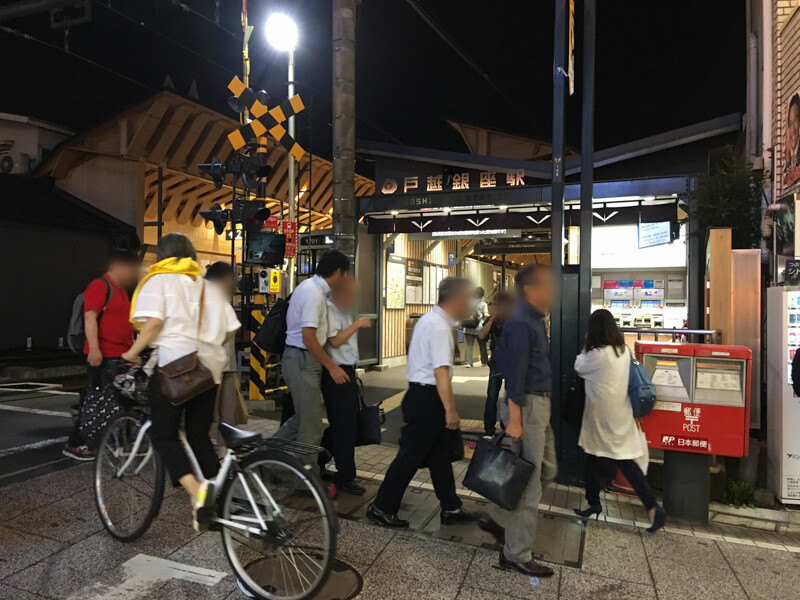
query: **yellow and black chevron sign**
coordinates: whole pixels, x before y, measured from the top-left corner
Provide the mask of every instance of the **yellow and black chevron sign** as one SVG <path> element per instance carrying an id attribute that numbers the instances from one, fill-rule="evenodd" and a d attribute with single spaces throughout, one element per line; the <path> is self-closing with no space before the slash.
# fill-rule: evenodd
<path id="1" fill-rule="evenodd" d="M 238 150 L 256 138 L 268 133 L 275 139 L 298 161 L 303 158 L 305 151 L 287 132 L 281 124 L 291 117 L 304 109 L 304 105 L 298 94 L 279 105 L 269 109 L 258 100 L 252 89 L 246 87 L 238 77 L 234 76 L 228 87 L 231 91 L 248 109 L 254 120 L 229 134 L 228 138 L 234 149 Z"/>

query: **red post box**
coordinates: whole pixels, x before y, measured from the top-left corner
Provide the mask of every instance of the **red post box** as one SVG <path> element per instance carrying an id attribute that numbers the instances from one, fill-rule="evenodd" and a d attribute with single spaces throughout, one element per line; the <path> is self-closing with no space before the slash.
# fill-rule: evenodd
<path id="1" fill-rule="evenodd" d="M 638 341 L 636 345 L 636 353 L 656 387 L 657 401 L 653 411 L 641 422 L 650 447 L 667 450 L 738 457 L 747 456 L 749 441 L 749 418 L 751 351 L 748 347 L 724 345 L 657 343 Z"/>

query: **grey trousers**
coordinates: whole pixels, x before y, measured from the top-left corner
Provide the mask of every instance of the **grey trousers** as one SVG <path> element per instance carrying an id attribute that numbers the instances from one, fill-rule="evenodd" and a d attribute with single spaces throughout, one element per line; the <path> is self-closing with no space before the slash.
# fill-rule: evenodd
<path id="1" fill-rule="evenodd" d="M 536 470 L 524 492 L 516 509 L 510 512 L 491 504 L 488 515 L 505 529 L 505 539 L 504 554 L 506 558 L 524 563 L 532 559 L 532 548 L 536 533 L 538 518 L 538 508 L 542 495 L 543 487 L 557 475 L 557 462 L 553 432 L 550 424 L 551 406 L 551 398 L 527 394 L 526 404 L 522 409 L 522 421 L 523 433 L 521 454 L 523 458 L 535 464 Z M 501 404 L 501 417 L 504 423 L 508 423 L 509 413 L 507 401 Z"/>
<path id="2" fill-rule="evenodd" d="M 326 414 L 321 391 L 321 383 L 322 365 L 307 351 L 287 346 L 282 356 L 282 371 L 294 403 L 295 414 L 279 428 L 274 437 L 281 439 L 286 439 L 319 446 L 326 426 L 322 421 Z M 307 457 L 314 469 L 318 468 L 316 455 Z"/>

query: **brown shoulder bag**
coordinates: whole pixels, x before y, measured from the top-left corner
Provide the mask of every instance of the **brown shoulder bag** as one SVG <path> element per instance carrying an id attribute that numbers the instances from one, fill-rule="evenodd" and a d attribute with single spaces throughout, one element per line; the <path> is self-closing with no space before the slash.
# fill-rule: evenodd
<path id="1" fill-rule="evenodd" d="M 216 386 L 212 373 L 199 361 L 196 350 L 159 368 L 159 372 L 161 376 L 161 390 L 164 397 L 174 406 L 178 406 L 206 391 Z M 205 290 L 205 282 L 203 282 L 199 306 L 197 328 L 197 339 L 199 343 L 201 322 L 204 310 Z"/>

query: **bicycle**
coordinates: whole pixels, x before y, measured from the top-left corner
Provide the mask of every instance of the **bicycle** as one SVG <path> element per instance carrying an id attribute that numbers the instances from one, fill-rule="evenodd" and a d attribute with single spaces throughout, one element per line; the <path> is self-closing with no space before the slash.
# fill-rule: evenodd
<path id="1" fill-rule="evenodd" d="M 219 429 L 227 447 L 215 485 L 216 514 L 210 528 L 221 533 L 224 549 L 242 591 L 254 598 L 269 600 L 302 600 L 313 597 L 326 582 L 334 562 L 338 525 L 336 515 L 321 482 L 310 473 L 310 468 L 289 453 L 310 454 L 325 450 L 314 446 L 282 440 L 262 439 L 261 435 L 220 424 Z M 149 415 L 143 406 L 133 406 L 112 421 L 105 430 L 96 453 L 94 487 L 97 509 L 105 529 L 116 539 L 127 542 L 135 540 L 143 535 L 159 512 L 164 494 L 165 474 L 162 462 L 152 443 Z M 203 477 L 196 459 L 181 430 L 181 441 L 198 478 L 202 481 Z"/>

